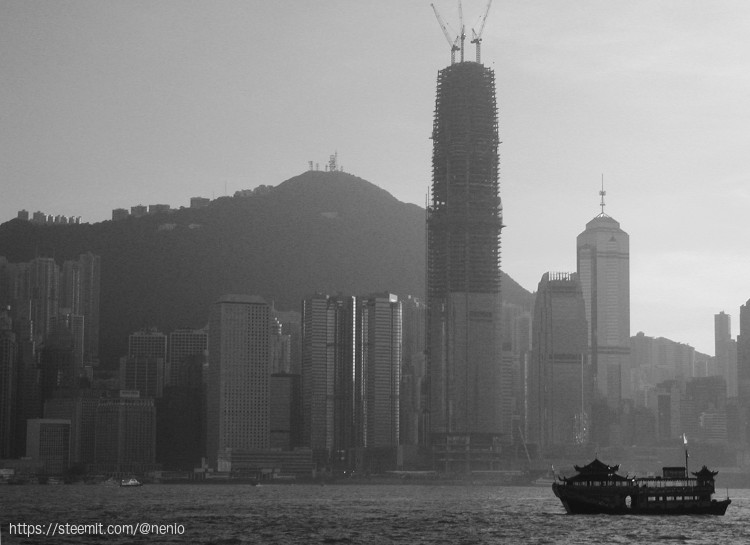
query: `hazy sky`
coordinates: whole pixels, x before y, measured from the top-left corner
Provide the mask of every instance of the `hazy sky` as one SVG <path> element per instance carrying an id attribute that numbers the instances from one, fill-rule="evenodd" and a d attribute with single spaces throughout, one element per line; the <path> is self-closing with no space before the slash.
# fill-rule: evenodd
<path id="1" fill-rule="evenodd" d="M 449 49 L 427 0 L 128 1 L 0 0 L 0 223 L 13 218 L 19 209 L 80 216 L 89 223 L 109 219 L 113 208 L 159 203 L 185 207 L 192 196 L 216 197 L 261 184 L 276 185 L 307 170 L 310 159 L 322 167 L 335 150 L 344 169 L 385 189 L 401 200 L 424 205 L 431 175 L 431 132 L 437 71 L 450 63 Z M 750 296 L 750 3 L 745 0 L 494 0 L 484 32 L 482 61 L 495 70 L 501 135 L 501 194 L 504 206 L 503 269 L 532 292 L 545 271 L 575 271 L 575 238 L 600 210 L 598 193 L 603 173 L 609 213 L 631 237 L 631 332 L 671 338 L 713 355 L 713 315 L 723 310 L 732 315 L 733 336 L 739 330 L 739 308 Z M 466 26 L 476 25 L 487 1 L 463 0 Z M 457 1 L 434 0 L 443 17 L 457 30 Z M 474 49 L 467 39 L 467 56 L 473 60 Z"/>

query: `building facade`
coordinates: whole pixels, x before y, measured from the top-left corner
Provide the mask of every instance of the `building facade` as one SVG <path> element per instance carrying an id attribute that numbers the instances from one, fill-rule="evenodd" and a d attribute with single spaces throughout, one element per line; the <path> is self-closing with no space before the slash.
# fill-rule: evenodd
<path id="1" fill-rule="evenodd" d="M 225 295 L 211 306 L 209 324 L 209 369 L 207 393 L 206 445 L 209 463 L 216 468 L 219 454 L 227 449 L 239 449 L 244 450 L 269 448 L 270 364 L 271 357 L 270 348 L 271 312 L 269 305 L 260 297 L 241 295 Z"/>
<path id="2" fill-rule="evenodd" d="M 70 421 L 61 419 L 29 419 L 27 425 L 26 456 L 32 460 L 42 463 L 46 475 L 60 475 L 69 467 L 70 457 Z"/>
<path id="3" fill-rule="evenodd" d="M 202 381 L 202 369 L 207 357 L 208 339 L 208 333 L 207 328 L 199 329 L 183 329 L 175 330 L 169 334 L 168 355 L 168 363 L 165 370 L 165 383 L 170 386 L 193 386 L 200 385 Z"/>
<path id="4" fill-rule="evenodd" d="M 714 316 L 715 334 L 715 370 L 718 375 L 724 377 L 727 387 L 727 397 L 737 397 L 737 342 L 731 338 L 731 316 L 722 311 Z"/>
<path id="5" fill-rule="evenodd" d="M 630 329 L 629 239 L 628 234 L 621 229 L 619 223 L 604 213 L 604 204 L 602 201 L 602 213 L 587 223 L 586 230 L 577 236 L 577 271 L 582 288 L 589 331 L 588 341 L 598 397 L 612 409 L 619 410 L 623 394 L 623 373 L 627 371 L 629 359 Z"/>
<path id="6" fill-rule="evenodd" d="M 367 448 L 394 448 L 399 445 L 400 407 L 399 393 L 401 378 L 402 350 L 402 308 L 397 296 L 388 293 L 361 298 L 359 325 L 362 342 L 361 348 L 362 364 L 357 366 L 362 368 L 362 430 L 363 446 Z"/>
<path id="7" fill-rule="evenodd" d="M 528 411 L 527 424 L 529 441 L 536 443 L 546 452 L 553 448 L 568 445 L 580 445 L 589 442 L 589 423 L 593 390 L 593 379 L 588 354 L 587 334 L 588 330 L 581 287 L 576 273 L 546 273 L 539 282 L 534 311 L 531 363 L 528 372 Z"/>
<path id="8" fill-rule="evenodd" d="M 155 469 L 156 437 L 156 419 L 154 399 L 141 397 L 138 391 L 121 390 L 118 397 L 100 399 L 96 409 L 95 422 L 95 461 L 94 470 L 107 473 L 141 473 Z"/>
<path id="9" fill-rule="evenodd" d="M 450 443 L 462 449 L 475 438 L 484 445 L 510 439 L 510 401 L 497 394 L 502 391 L 500 235 L 502 227 L 502 208 L 499 193 L 498 168 L 498 130 L 494 72 L 477 62 L 465 62 L 461 61 L 438 72 L 433 132 L 432 186 L 427 213 L 427 276 L 426 381 L 428 385 L 429 441 L 442 450 L 451 450 Z M 464 461 L 460 463 L 462 469 L 471 469 L 471 461 Z"/>
<path id="10" fill-rule="evenodd" d="M 0 311 L 0 459 L 13 457 L 13 447 L 15 435 L 16 404 L 17 386 L 17 348 L 16 337 L 12 330 L 12 323 L 7 312 Z"/>

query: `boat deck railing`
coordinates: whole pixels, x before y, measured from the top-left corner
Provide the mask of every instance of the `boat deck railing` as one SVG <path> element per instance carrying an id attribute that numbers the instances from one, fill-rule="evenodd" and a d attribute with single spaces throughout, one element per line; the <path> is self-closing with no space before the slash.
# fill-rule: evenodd
<path id="1" fill-rule="evenodd" d="M 630 478 L 626 480 L 595 480 L 567 481 L 568 486 L 583 487 L 613 487 L 661 489 L 693 489 L 697 490 L 701 489 L 710 490 L 713 488 L 713 483 L 709 482 L 699 483 L 697 479 L 693 478 L 683 478 L 665 479 L 657 477 L 650 477 L 646 478 Z"/>

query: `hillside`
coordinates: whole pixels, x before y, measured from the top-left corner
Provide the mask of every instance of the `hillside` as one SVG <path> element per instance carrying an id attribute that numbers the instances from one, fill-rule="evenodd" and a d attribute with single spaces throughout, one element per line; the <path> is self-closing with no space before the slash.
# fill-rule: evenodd
<path id="1" fill-rule="evenodd" d="M 280 310 L 299 310 L 302 298 L 315 292 L 362 294 L 386 290 L 399 295 L 424 295 L 425 211 L 417 205 L 403 203 L 371 183 L 346 173 L 310 171 L 284 182 L 264 193 L 246 197 L 220 198 L 204 209 L 184 209 L 142 218 L 80 225 L 42 226 L 15 219 L 0 226 L 0 254 L 12 262 L 30 261 L 37 255 L 55 257 L 59 264 L 88 250 L 102 256 L 101 299 L 101 353 L 104 366 L 110 366 L 126 351 L 127 335 L 138 328 L 156 326 L 166 332 L 178 327 L 202 326 L 206 323 L 210 303 L 224 293 L 260 294 Z M 504 297 L 511 301 L 527 300 L 528 292 L 504 275 Z"/>

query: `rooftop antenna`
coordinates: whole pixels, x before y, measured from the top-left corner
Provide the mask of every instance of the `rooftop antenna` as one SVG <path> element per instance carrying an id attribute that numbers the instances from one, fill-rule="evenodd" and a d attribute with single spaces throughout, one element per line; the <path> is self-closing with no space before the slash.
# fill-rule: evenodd
<path id="1" fill-rule="evenodd" d="M 470 42 L 476 44 L 476 62 L 481 64 L 481 47 L 482 35 L 486 21 L 489 10 L 493 0 L 489 0 L 485 9 L 484 15 L 481 20 L 481 25 L 477 34 L 472 27 L 472 32 L 473 38 Z"/>
<path id="2" fill-rule="evenodd" d="M 605 202 L 604 197 L 606 196 L 606 192 L 604 189 L 603 175 L 602 173 L 601 189 L 599 193 L 600 197 L 601 195 L 601 200 L 600 204 L 601 208 L 601 215 L 603 216 L 605 215 L 604 210 L 605 206 Z"/>
<path id="3" fill-rule="evenodd" d="M 459 51 L 458 43 L 461 38 L 460 33 L 453 41 L 451 38 L 452 32 L 442 18 L 434 4 L 430 4 L 434 12 L 440 26 L 448 43 L 451 48 L 451 64 L 455 64 L 455 57 L 456 51 Z"/>

